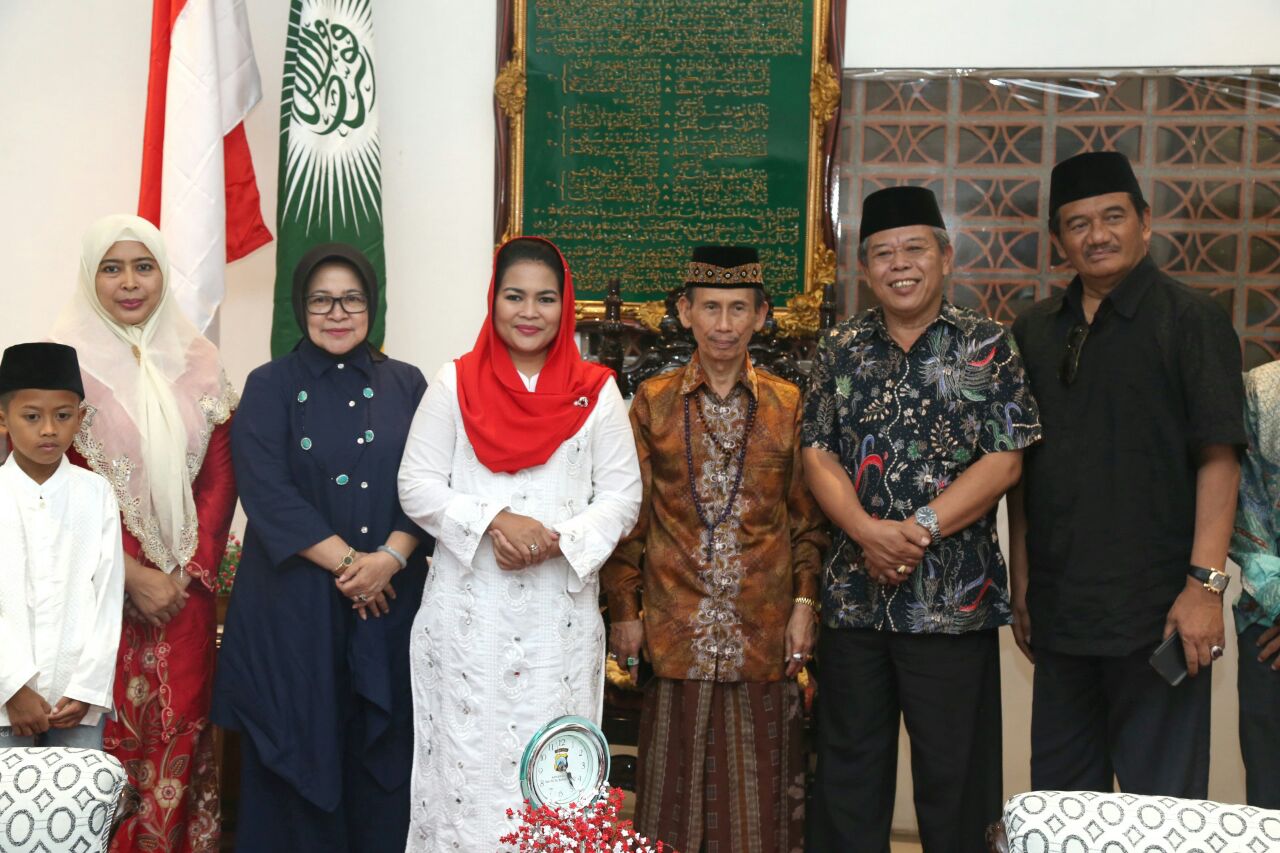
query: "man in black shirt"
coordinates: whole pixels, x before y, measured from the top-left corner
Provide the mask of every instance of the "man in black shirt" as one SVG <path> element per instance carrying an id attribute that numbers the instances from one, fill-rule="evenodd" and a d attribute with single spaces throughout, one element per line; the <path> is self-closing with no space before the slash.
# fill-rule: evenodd
<path id="1" fill-rule="evenodd" d="M 1027 452 L 1022 485 L 1010 495 L 1011 593 L 1016 640 L 1035 665 L 1032 729 L 1032 788 L 1111 791 L 1114 775 L 1125 792 L 1204 798 L 1207 794 L 1210 714 L 1210 663 L 1222 653 L 1224 569 L 1239 480 L 1238 447 L 1244 443 L 1240 346 L 1226 313 L 1206 295 L 1161 274 L 1148 254 L 1151 214 L 1127 159 L 1116 152 L 1091 152 L 1058 163 L 1051 177 L 1049 219 L 1053 240 L 1078 273 L 1065 291 L 1036 303 L 1013 326 L 1041 413 L 1044 441 Z M 1158 644 L 1177 630 L 1190 677 L 1172 688 L 1147 662 Z"/>

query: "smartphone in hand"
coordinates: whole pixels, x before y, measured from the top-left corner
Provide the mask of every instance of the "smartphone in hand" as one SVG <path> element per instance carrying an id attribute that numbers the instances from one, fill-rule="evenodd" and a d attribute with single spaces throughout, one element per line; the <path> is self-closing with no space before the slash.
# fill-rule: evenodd
<path id="1" fill-rule="evenodd" d="M 1188 675 L 1184 650 L 1179 633 L 1175 631 L 1156 648 L 1149 660 L 1150 664 L 1162 678 L 1172 686 L 1178 686 Z"/>

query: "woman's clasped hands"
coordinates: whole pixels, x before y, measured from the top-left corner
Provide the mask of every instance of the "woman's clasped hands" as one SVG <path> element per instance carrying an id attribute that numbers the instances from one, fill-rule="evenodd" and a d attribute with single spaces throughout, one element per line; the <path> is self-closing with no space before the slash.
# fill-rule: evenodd
<path id="1" fill-rule="evenodd" d="M 559 543 L 560 534 L 535 519 L 503 509 L 494 519 L 487 530 L 493 545 L 494 554 L 499 567 L 508 571 L 524 569 L 561 554 Z"/>
<path id="2" fill-rule="evenodd" d="M 337 574 L 335 583 L 340 592 L 353 602 L 353 607 L 361 618 L 367 620 L 369 614 L 378 617 L 390 611 L 390 601 L 397 597 L 389 579 L 401 569 L 399 562 L 391 555 L 381 551 L 369 553 L 357 552 L 353 563 Z"/>
<path id="3" fill-rule="evenodd" d="M 163 627 L 181 611 L 190 596 L 186 589 L 192 578 L 184 571 L 165 572 L 142 564 L 132 556 L 126 555 L 126 596 L 124 606 L 125 615 L 133 621 L 148 624 L 157 628 Z"/>

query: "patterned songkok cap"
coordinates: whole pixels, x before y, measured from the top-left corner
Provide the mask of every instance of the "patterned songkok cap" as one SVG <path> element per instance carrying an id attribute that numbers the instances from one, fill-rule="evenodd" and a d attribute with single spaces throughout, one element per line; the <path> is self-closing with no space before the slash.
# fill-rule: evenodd
<path id="1" fill-rule="evenodd" d="M 686 273 L 685 286 L 729 288 L 758 287 L 763 289 L 764 281 L 758 251 L 752 247 L 730 246 L 699 246 L 694 249 Z"/>

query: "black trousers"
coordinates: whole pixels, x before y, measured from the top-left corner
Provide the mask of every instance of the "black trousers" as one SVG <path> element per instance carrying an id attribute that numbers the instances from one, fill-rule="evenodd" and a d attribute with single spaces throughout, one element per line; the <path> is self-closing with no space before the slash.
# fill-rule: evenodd
<path id="1" fill-rule="evenodd" d="M 808 853 L 888 853 L 895 792 L 900 718 L 904 720 L 910 739 L 915 804 L 921 840 L 925 853 L 986 853 L 985 830 L 1000 817 L 1003 799 L 999 649 L 996 629 L 960 635 L 915 635 L 855 629 L 823 629 L 818 645 L 817 772 L 807 843 Z"/>
<path id="2" fill-rule="evenodd" d="M 1270 809 L 1280 809 L 1280 673 L 1271 668 L 1275 658 L 1259 663 L 1257 641 L 1269 626 L 1256 623 L 1240 633 L 1238 682 L 1240 741 L 1246 772 L 1246 798 L 1249 805 Z"/>
<path id="3" fill-rule="evenodd" d="M 1211 670 L 1185 679 L 1177 688 L 1169 686 L 1148 663 L 1154 644 L 1122 657 L 1069 656 L 1037 648 L 1033 682 L 1031 784 L 1034 790 L 1066 790 L 1113 791 L 1113 774 L 1122 792 L 1206 799 L 1209 769 Z"/>

